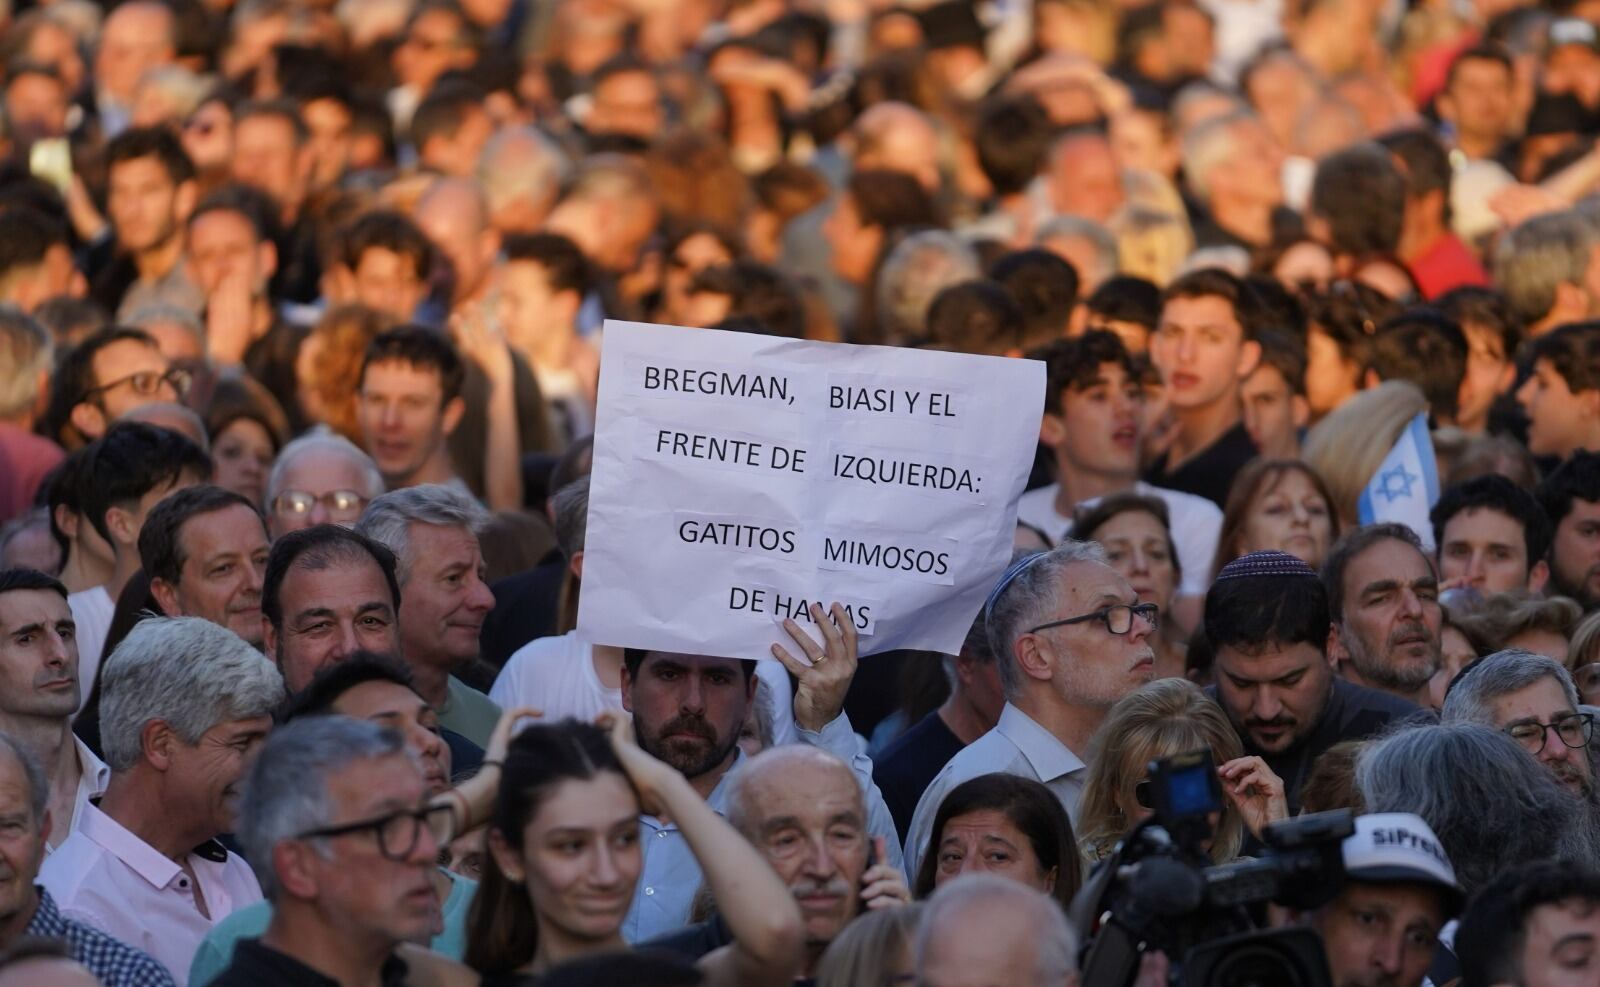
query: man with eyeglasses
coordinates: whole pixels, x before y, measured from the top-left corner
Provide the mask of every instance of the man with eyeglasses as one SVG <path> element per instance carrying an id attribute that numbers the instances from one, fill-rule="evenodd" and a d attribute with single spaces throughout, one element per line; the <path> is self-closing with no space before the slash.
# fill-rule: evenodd
<path id="1" fill-rule="evenodd" d="M 424 775 L 397 731 L 341 715 L 304 718 L 282 728 L 269 740 L 245 782 L 239 835 L 274 912 L 264 935 L 238 943 L 231 965 L 212 982 L 213 987 L 245 987 L 322 983 L 399 985 L 408 982 L 408 961 L 454 967 L 447 960 L 418 953 L 402 959 L 395 952 L 402 943 L 428 941 L 441 917 L 432 881 L 441 844 L 435 822 L 443 813 L 430 803 Z"/>
<path id="2" fill-rule="evenodd" d="M 1442 722 L 1477 722 L 1506 732 L 1576 794 L 1592 801 L 1595 795 L 1594 774 L 1588 752 L 1593 726 L 1593 715 L 1580 711 L 1577 690 L 1565 667 L 1548 657 L 1517 649 L 1508 649 L 1489 655 L 1466 667 L 1448 690 L 1441 714 Z"/>
<path id="3" fill-rule="evenodd" d="M 66 917 L 89 924 L 153 955 L 183 987 L 196 948 L 210 928 L 237 909 L 261 899 L 261 890 L 248 865 L 216 840 L 243 819 L 238 810 L 238 784 L 272 725 L 271 715 L 283 699 L 283 681 L 270 662 L 232 633 L 202 618 L 151 618 L 137 624 L 118 648 L 102 685 L 101 736 L 111 778 L 100 802 L 83 806 L 79 826 L 45 862 L 39 877 Z"/>
<path id="4" fill-rule="evenodd" d="M 384 492 L 383 478 L 372 459 L 352 442 L 335 434 L 313 433 L 297 438 L 284 447 L 275 462 L 266 486 L 267 519 L 270 536 L 275 540 L 291 532 L 327 523 L 351 527 L 358 521 L 368 502 Z"/>
<path id="5" fill-rule="evenodd" d="M 186 372 L 172 368 L 152 336 L 140 329 L 110 326 L 93 333 L 68 353 L 54 373 L 50 398 L 40 430 L 72 451 L 104 435 L 113 423 L 133 409 L 150 403 L 179 401 L 187 392 L 191 380 Z"/>
<path id="6" fill-rule="evenodd" d="M 973 777 L 998 772 L 1031 778 L 1047 785 L 1073 817 L 1087 776 L 1086 761 L 1090 740 L 1114 703 L 1154 678 L 1154 656 L 1149 640 L 1160 618 L 1154 604 L 1140 604 L 1129 582 L 1106 563 L 1100 545 L 1069 540 L 1050 552 L 1029 555 L 1012 564 L 991 593 L 984 610 L 992 649 L 995 653 L 1006 702 L 995 727 L 954 756 L 937 775 L 919 800 L 904 847 L 907 873 L 917 873 L 937 809 L 951 789 Z"/>

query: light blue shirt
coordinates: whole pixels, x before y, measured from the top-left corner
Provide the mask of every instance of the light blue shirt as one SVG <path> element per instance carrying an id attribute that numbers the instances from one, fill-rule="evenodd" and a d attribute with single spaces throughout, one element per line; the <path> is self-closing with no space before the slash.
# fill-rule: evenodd
<path id="1" fill-rule="evenodd" d="M 1087 775 L 1085 763 L 1045 728 L 1008 701 L 995 727 L 959 752 L 934 778 L 917 804 L 905 845 L 904 864 L 914 879 L 930 839 L 934 817 L 949 792 L 966 781 L 991 773 L 1011 774 L 1040 781 L 1054 793 L 1076 825 L 1078 804 Z"/>
<path id="2" fill-rule="evenodd" d="M 241 940 L 258 938 L 267 930 L 272 914 L 271 902 L 263 901 L 236 911 L 215 925 L 202 941 L 191 964 L 188 982 L 191 987 L 205 987 L 230 966 L 235 948 Z M 452 882 L 450 892 L 442 908 L 444 929 L 430 944 L 430 950 L 454 960 L 460 960 L 464 954 L 467 934 L 466 924 L 477 883 L 465 877 L 444 870 Z"/>
<path id="3" fill-rule="evenodd" d="M 622 926 L 623 939 L 633 944 L 676 931 L 689 924 L 693 901 L 703 881 L 703 872 L 685 838 L 674 824 L 665 823 L 652 816 L 641 816 L 641 842 L 644 860 L 632 907 Z M 869 836 L 884 836 L 890 864 L 903 868 L 894 821 L 872 778 L 872 760 L 862 751 L 846 714 L 842 714 L 818 732 L 795 728 L 800 741 L 830 752 L 848 764 L 863 787 Z M 708 797 L 707 804 L 720 815 L 726 817 L 731 777 L 746 758 L 741 750 Z"/>

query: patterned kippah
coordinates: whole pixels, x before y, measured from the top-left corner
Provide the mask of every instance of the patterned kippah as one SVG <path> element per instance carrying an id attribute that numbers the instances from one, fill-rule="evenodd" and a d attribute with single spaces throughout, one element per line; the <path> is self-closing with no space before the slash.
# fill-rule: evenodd
<path id="1" fill-rule="evenodd" d="M 1316 578 L 1317 574 L 1308 564 L 1296 556 L 1276 550 L 1269 550 L 1250 553 L 1227 563 L 1215 578 L 1219 581 L 1236 578 L 1264 576 L 1295 576 Z"/>

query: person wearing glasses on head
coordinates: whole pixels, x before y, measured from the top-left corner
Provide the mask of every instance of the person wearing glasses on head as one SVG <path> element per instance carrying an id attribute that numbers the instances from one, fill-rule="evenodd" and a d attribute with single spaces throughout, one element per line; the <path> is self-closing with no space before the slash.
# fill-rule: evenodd
<path id="1" fill-rule="evenodd" d="M 1502 730 L 1532 755 L 1573 792 L 1591 800 L 1595 797 L 1594 773 L 1587 749 L 1593 733 L 1593 715 L 1579 710 L 1579 696 L 1568 670 L 1556 660 L 1519 649 L 1507 649 L 1485 657 L 1467 666 L 1450 686 L 1441 713 L 1441 721 L 1476 723 Z"/>
<path id="2" fill-rule="evenodd" d="M 330 432 L 313 432 L 291 441 L 280 453 L 268 478 L 265 492 L 269 530 L 273 539 L 317 524 L 332 523 L 350 527 L 359 519 L 369 501 L 384 492 L 383 479 L 372 459 L 349 440 Z"/>
<path id="3" fill-rule="evenodd" d="M 1105 551 L 1096 543 L 1068 540 L 1052 551 L 1025 556 L 1013 563 L 990 594 L 984 612 L 1006 702 L 995 727 L 956 754 L 931 782 L 918 803 L 904 844 L 907 873 L 916 874 L 928 846 L 938 809 L 952 789 L 971 778 L 997 771 L 1041 781 L 1075 819 L 1086 780 L 1090 740 L 1116 702 L 1153 679 L 1156 661 L 1150 640 L 1161 617 L 1156 604 L 1142 603 L 1129 581 L 1106 562 Z"/>
<path id="4" fill-rule="evenodd" d="M 111 424 L 132 410 L 151 403 L 180 401 L 189 389 L 189 374 L 171 367 L 152 336 L 140 329 L 112 326 L 93 333 L 66 356 L 54 375 L 49 403 L 40 430 L 69 450 L 77 449 L 104 435 Z"/>

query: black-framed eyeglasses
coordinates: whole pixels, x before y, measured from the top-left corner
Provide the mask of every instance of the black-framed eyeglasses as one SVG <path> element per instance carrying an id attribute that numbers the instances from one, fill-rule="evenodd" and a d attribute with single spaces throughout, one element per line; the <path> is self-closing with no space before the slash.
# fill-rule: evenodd
<path id="1" fill-rule="evenodd" d="M 174 367 L 163 372 L 149 371 L 138 372 L 86 390 L 83 396 L 85 400 L 127 384 L 140 396 L 151 397 L 158 395 L 163 385 L 170 386 L 180 400 L 188 393 L 193 377 L 188 371 Z"/>
<path id="2" fill-rule="evenodd" d="M 1538 755 L 1546 746 L 1550 729 L 1554 730 L 1561 741 L 1567 748 L 1578 749 L 1586 747 L 1591 739 L 1594 719 L 1591 714 L 1574 712 L 1561 717 L 1548 724 L 1536 722 L 1521 722 L 1506 728 L 1505 732 L 1531 754 Z"/>
<path id="3" fill-rule="evenodd" d="M 1115 604 L 1084 615 L 1048 622 L 1029 629 L 1028 633 L 1035 633 L 1047 629 L 1100 619 L 1111 634 L 1124 635 L 1131 631 L 1135 616 L 1144 619 L 1153 631 L 1159 624 L 1159 605 L 1152 603 Z"/>
<path id="4" fill-rule="evenodd" d="M 384 858 L 396 862 L 405 862 L 415 850 L 425 825 L 439 846 L 443 846 L 453 838 L 454 817 L 451 805 L 441 804 L 415 809 L 399 810 L 377 818 L 313 830 L 299 834 L 298 839 L 327 838 L 370 832 L 375 834 L 379 851 Z"/>
<path id="5" fill-rule="evenodd" d="M 319 502 L 334 517 L 358 517 L 366 506 L 367 498 L 353 490 L 334 490 L 317 496 L 305 491 L 287 490 L 277 495 L 272 502 L 272 508 L 275 513 L 288 516 L 308 516 Z"/>

